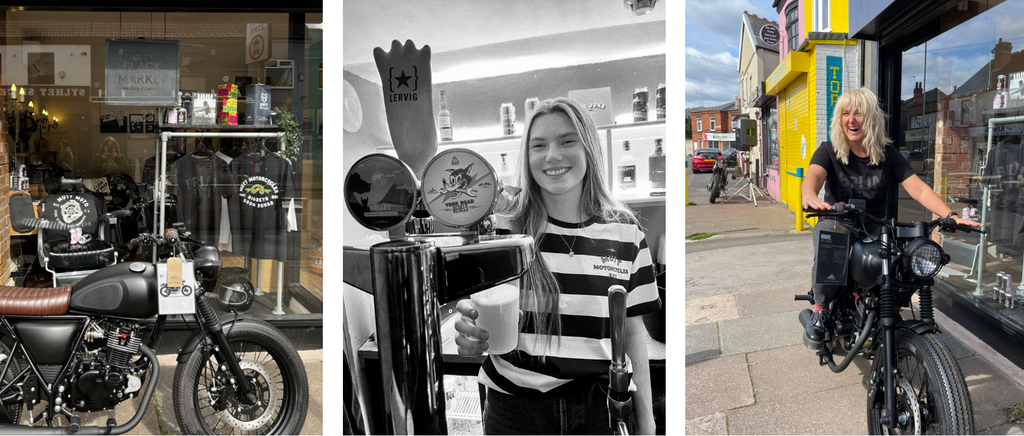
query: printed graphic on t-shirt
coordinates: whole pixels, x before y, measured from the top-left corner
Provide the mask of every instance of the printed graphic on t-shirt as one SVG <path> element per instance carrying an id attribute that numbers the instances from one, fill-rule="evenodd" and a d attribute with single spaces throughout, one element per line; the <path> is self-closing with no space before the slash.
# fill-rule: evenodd
<path id="1" fill-rule="evenodd" d="M 272 207 L 278 199 L 279 193 L 277 183 L 266 177 L 258 176 L 254 176 L 246 179 L 239 188 L 239 194 L 242 201 L 249 206 L 260 209 Z"/>
<path id="2" fill-rule="evenodd" d="M 67 195 L 58 197 L 56 204 L 55 217 L 60 219 L 63 223 L 76 226 L 81 226 L 85 220 L 85 211 L 91 207 L 89 201 L 79 196 Z"/>

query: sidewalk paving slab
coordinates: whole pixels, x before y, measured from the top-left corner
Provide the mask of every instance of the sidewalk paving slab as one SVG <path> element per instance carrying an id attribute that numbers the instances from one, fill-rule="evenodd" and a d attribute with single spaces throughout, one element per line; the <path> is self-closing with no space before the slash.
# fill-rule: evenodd
<path id="1" fill-rule="evenodd" d="M 734 355 L 698 363 L 686 367 L 685 376 L 686 398 L 701 400 L 686 402 L 686 418 L 695 418 L 730 409 L 755 404 L 745 355 Z"/>
<path id="2" fill-rule="evenodd" d="M 980 356 L 964 358 L 958 362 L 967 382 L 975 415 L 975 430 L 983 430 L 1001 426 L 1007 423 L 1007 418 L 1002 409 L 1007 406 L 1019 403 L 1024 397 L 1024 390 L 1014 383 L 1005 375 Z"/>
<path id="3" fill-rule="evenodd" d="M 756 316 L 722 321 L 719 325 L 722 355 L 728 355 L 753 352 L 770 349 L 785 347 L 796 344 L 802 344 L 803 329 L 799 328 L 798 311 L 760 316 Z"/>
<path id="4" fill-rule="evenodd" d="M 1020 424 L 1009 424 L 997 427 L 980 432 L 977 434 L 988 435 L 1024 435 L 1024 425 Z"/>
<path id="5" fill-rule="evenodd" d="M 685 361 L 686 365 L 720 357 L 718 323 L 708 323 L 687 326 L 685 327 L 686 343 L 686 352 Z"/>
<path id="6" fill-rule="evenodd" d="M 807 301 L 794 301 L 794 295 L 801 295 L 806 293 L 807 289 L 797 288 L 783 288 L 774 290 L 748 294 L 741 294 L 736 296 L 736 304 L 739 317 L 746 317 L 758 315 L 766 315 L 787 312 L 798 311 L 812 307 Z"/>
<path id="7" fill-rule="evenodd" d="M 686 325 L 702 324 L 730 319 L 734 319 L 739 318 L 736 301 L 737 297 L 731 294 L 729 295 L 720 295 L 694 300 L 686 301 L 685 308 Z"/>
<path id="8" fill-rule="evenodd" d="M 723 412 L 717 412 L 710 415 L 686 420 L 685 425 L 685 434 L 712 435 L 725 435 L 729 434 L 727 428 L 727 415 Z"/>
<path id="9" fill-rule="evenodd" d="M 812 249 L 806 240 L 773 243 L 755 247 L 744 246 L 734 247 L 690 253 L 686 256 L 686 300 L 694 300 L 718 295 L 739 294 L 747 294 L 782 289 L 806 289 L 811 278 Z"/>
<path id="10" fill-rule="evenodd" d="M 758 393 L 757 402 L 785 401 L 787 399 L 853 385 L 867 386 L 862 384 L 870 368 L 871 362 L 857 357 L 846 370 L 840 373 L 834 373 L 827 367 L 820 366 L 815 352 L 801 344 L 783 348 L 752 353 L 747 356 L 753 387 Z"/>
<path id="11" fill-rule="evenodd" d="M 728 411 L 730 434 L 811 434 L 815 435 L 836 434 L 866 434 L 866 391 L 860 383 L 834 389 L 797 396 L 781 401 L 760 401 L 752 406 Z"/>

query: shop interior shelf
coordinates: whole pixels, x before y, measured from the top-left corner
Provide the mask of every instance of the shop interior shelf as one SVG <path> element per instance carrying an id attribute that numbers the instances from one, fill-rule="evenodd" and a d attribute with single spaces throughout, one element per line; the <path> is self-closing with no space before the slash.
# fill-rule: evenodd
<path id="1" fill-rule="evenodd" d="M 220 131 L 239 131 L 262 130 L 280 130 L 282 126 L 276 125 L 192 125 L 170 124 L 159 124 L 158 128 L 162 130 L 193 130 L 210 129 Z"/>

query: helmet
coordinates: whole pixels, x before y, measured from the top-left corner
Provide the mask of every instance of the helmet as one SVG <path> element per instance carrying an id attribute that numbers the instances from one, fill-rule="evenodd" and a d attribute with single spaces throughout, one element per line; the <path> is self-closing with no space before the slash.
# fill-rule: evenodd
<path id="1" fill-rule="evenodd" d="M 215 280 L 220 276 L 221 272 L 222 262 L 219 250 L 213 247 L 204 246 L 195 250 L 193 254 L 196 271 L 203 280 Z"/>
<path id="2" fill-rule="evenodd" d="M 248 277 L 248 271 L 243 268 L 235 267 L 227 267 L 223 272 L 218 280 L 204 282 L 203 287 L 217 296 L 212 300 L 217 310 L 224 312 L 235 310 L 240 312 L 247 311 L 252 305 L 255 294 L 254 288 Z"/>

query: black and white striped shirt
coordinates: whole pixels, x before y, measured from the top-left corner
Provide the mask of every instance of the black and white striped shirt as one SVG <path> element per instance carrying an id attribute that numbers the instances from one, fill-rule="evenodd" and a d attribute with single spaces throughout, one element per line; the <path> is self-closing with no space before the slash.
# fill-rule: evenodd
<path id="1" fill-rule="evenodd" d="M 528 315 L 520 330 L 519 342 L 515 351 L 499 356 L 491 355 L 484 362 L 477 377 L 487 387 L 509 394 L 526 397 L 557 397 L 607 374 L 611 356 L 610 324 L 607 295 L 610 285 L 622 285 L 628 291 L 627 316 L 632 317 L 654 312 L 661 307 L 651 255 L 643 231 L 638 225 L 630 223 L 607 222 L 594 218 L 582 223 L 566 223 L 549 217 L 547 233 L 538 240 L 539 251 L 561 288 L 559 304 L 563 335 L 552 337 L 549 346 L 543 334 L 537 335 Z M 523 307 L 524 314 L 534 309 Z M 547 356 L 543 363 L 539 356 Z"/>

